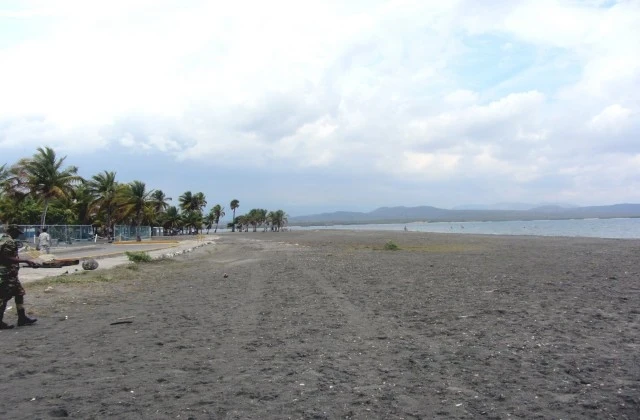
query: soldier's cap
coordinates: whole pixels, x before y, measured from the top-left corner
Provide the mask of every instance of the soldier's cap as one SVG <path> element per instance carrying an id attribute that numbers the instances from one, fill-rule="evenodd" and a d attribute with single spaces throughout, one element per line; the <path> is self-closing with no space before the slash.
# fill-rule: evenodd
<path id="1" fill-rule="evenodd" d="M 17 225 L 15 224 L 10 224 L 6 227 L 5 231 L 8 232 L 18 233 L 21 234 L 25 232 Z"/>

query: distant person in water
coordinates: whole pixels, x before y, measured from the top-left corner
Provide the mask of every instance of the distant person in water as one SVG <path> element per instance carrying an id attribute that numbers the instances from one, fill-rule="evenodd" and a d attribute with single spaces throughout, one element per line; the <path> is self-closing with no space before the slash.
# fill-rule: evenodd
<path id="1" fill-rule="evenodd" d="M 408 231 L 407 227 L 405 226 L 404 225 L 404 230 L 405 232 Z"/>

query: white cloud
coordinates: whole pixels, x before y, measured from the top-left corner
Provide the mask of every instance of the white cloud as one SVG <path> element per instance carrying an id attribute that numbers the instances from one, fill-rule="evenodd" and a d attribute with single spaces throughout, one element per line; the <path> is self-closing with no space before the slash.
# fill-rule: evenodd
<path id="1" fill-rule="evenodd" d="M 477 103 L 479 96 L 477 93 L 472 91 L 463 89 L 459 89 L 446 95 L 444 98 L 444 102 L 455 107 L 472 105 Z"/>
<path id="2" fill-rule="evenodd" d="M 589 121 L 590 128 L 599 131 L 619 132 L 625 130 L 630 124 L 633 111 L 618 104 L 607 106 L 607 107 Z"/>
<path id="3" fill-rule="evenodd" d="M 75 0 L 58 2 L 32 1 L 11 9 L 0 5 L 0 24 L 10 21 L 14 25 L 39 23 L 27 37 L 15 32 L 0 47 L 0 150 L 5 157 L 43 144 L 80 151 L 124 147 L 132 153 L 166 153 L 183 162 L 210 162 L 235 170 L 281 168 L 324 170 L 345 175 L 373 176 L 400 184 L 408 174 L 425 182 L 485 180 L 486 184 L 500 179 L 505 194 L 551 194 L 555 182 L 565 195 L 573 191 L 585 201 L 598 196 L 584 179 L 592 180 L 593 154 L 607 152 L 609 166 L 629 168 L 628 159 L 640 152 L 635 144 L 640 128 L 636 120 L 640 98 L 640 24 L 640 2 L 620 1 L 612 6 L 595 1 L 549 0 L 428 1 L 402 0 L 300 2 L 292 0 L 222 2 L 161 0 L 93 2 Z M 627 196 L 640 198 L 640 190 L 626 190 Z M 612 168 L 598 167 L 601 172 L 614 173 Z"/>

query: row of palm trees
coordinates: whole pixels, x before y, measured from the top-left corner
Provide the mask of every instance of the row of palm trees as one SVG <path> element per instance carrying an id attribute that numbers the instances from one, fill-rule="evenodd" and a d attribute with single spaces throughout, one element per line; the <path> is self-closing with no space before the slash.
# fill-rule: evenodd
<path id="1" fill-rule="evenodd" d="M 287 214 L 282 210 L 272 211 L 270 212 L 265 209 L 252 209 L 245 215 L 240 216 L 234 219 L 236 223 L 230 223 L 232 229 L 238 226 L 241 231 L 248 231 L 250 225 L 255 233 L 259 227 L 263 227 L 263 231 L 267 231 L 269 228 L 273 231 L 280 231 L 287 222 Z"/>
<path id="2" fill-rule="evenodd" d="M 78 167 L 63 165 L 66 157 L 58 158 L 54 150 L 48 147 L 38 148 L 33 157 L 21 159 L 11 166 L 0 165 L 0 222 L 20 224 L 38 224 L 42 226 L 49 224 L 77 224 L 92 225 L 105 235 L 111 235 L 115 224 L 135 225 L 138 236 L 140 225 L 161 226 L 172 233 L 188 231 L 195 232 L 213 228 L 217 231 L 220 220 L 226 215 L 223 205 L 215 204 L 206 215 L 204 210 L 207 205 L 205 193 L 187 191 L 178 198 L 178 206 L 170 206 L 171 199 L 160 189 L 148 189 L 144 182 L 137 180 L 127 183 L 116 181 L 116 172 L 104 171 L 86 179 L 78 175 Z M 255 232 L 258 226 L 279 230 L 286 224 L 287 215 L 281 210 L 271 212 L 261 209 L 254 209 L 245 215 L 236 217 L 235 213 L 241 203 L 234 198 L 229 204 L 233 213 L 232 230 L 247 231 L 249 226 L 253 226 Z"/>

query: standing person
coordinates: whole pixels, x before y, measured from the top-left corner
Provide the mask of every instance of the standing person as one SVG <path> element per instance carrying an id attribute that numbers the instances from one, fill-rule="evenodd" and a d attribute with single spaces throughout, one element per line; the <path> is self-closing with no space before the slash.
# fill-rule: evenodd
<path id="1" fill-rule="evenodd" d="M 18 245 L 15 240 L 22 232 L 17 225 L 9 225 L 6 229 L 6 234 L 0 234 L 0 330 L 13 328 L 15 326 L 6 324 L 2 321 L 7 303 L 14 297 L 18 315 L 18 326 L 33 325 L 37 320 L 26 316 L 23 305 L 25 292 L 18 278 L 19 264 L 25 263 L 32 267 L 38 267 L 38 264 L 30 260 L 20 259 L 18 253 Z"/>
<path id="2" fill-rule="evenodd" d="M 48 233 L 48 228 L 44 227 L 38 238 L 39 248 L 44 251 L 45 254 L 49 254 L 50 252 L 51 239 L 49 234 Z"/>

